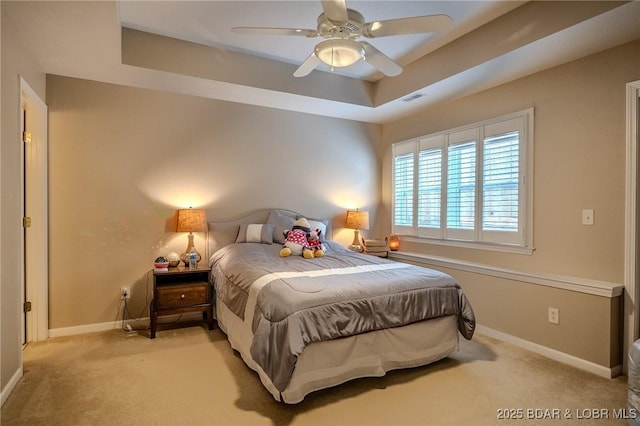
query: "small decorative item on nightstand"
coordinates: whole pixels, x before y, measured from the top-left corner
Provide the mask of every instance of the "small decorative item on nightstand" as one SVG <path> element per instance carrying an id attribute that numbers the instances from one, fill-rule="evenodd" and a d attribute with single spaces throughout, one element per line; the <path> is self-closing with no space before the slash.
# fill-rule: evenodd
<path id="1" fill-rule="evenodd" d="M 154 264 L 154 270 L 160 272 L 164 272 L 168 271 L 169 261 L 164 257 L 160 256 L 155 259 Z"/>
<path id="2" fill-rule="evenodd" d="M 382 240 L 370 239 L 363 240 L 364 246 L 364 253 L 367 254 L 376 256 L 381 257 L 387 257 L 388 253 L 387 244 L 387 239 Z"/>
<path id="3" fill-rule="evenodd" d="M 196 247 L 192 247 L 189 253 L 189 262 L 188 267 L 189 265 L 189 270 L 196 270 L 198 266 L 198 254 L 195 248 Z"/>
<path id="4" fill-rule="evenodd" d="M 393 251 L 397 251 L 399 248 L 400 243 L 397 235 L 391 235 L 389 238 L 389 249 Z"/>
<path id="5" fill-rule="evenodd" d="M 180 257 L 177 253 L 173 252 L 171 253 L 169 253 L 166 257 L 169 263 L 169 267 L 177 267 L 180 263 Z"/>

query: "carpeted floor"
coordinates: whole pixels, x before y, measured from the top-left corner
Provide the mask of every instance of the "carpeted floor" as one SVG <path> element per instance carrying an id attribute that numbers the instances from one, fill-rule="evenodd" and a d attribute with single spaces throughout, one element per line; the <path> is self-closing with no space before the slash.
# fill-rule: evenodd
<path id="1" fill-rule="evenodd" d="M 476 335 L 471 343 L 461 339 L 459 351 L 448 358 L 426 367 L 391 372 L 382 378 L 361 379 L 308 395 L 302 403 L 292 406 L 277 403 L 262 386 L 258 378 L 230 347 L 224 334 L 218 329 L 211 332 L 200 326 L 160 330 L 155 340 L 148 339 L 148 332 L 128 333 L 120 330 L 51 339 L 46 342 L 31 344 L 24 350 L 24 376 L 1 409 L 1 425 L 335 425 L 497 425 L 506 424 L 583 425 L 626 424 L 625 420 L 613 419 L 619 411 L 626 408 L 626 376 L 608 380 L 572 368 L 486 336 Z M 521 418 L 512 420 L 500 419 L 506 414 Z M 541 419 L 545 414 L 559 419 Z M 596 415 L 609 418 L 588 419 Z"/>

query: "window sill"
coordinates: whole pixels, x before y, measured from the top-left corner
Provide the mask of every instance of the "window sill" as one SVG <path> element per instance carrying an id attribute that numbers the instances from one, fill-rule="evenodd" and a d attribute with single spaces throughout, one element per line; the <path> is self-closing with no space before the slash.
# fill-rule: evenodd
<path id="1" fill-rule="evenodd" d="M 409 236 L 400 236 L 401 241 L 406 241 L 414 243 L 448 246 L 466 248 L 472 249 L 493 251 L 526 255 L 531 255 L 536 248 L 530 247 L 525 247 L 502 244 L 496 244 L 450 240 L 445 240 L 430 238 L 421 238 Z"/>

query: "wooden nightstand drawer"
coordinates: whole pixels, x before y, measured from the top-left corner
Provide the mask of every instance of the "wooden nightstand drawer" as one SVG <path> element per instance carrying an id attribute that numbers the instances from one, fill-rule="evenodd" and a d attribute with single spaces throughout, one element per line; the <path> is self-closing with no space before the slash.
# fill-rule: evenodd
<path id="1" fill-rule="evenodd" d="M 200 284 L 191 284 L 187 286 L 183 285 L 175 285 L 160 287 L 157 289 L 158 301 L 158 308 L 161 309 L 167 308 L 188 306 L 192 305 L 205 304 L 210 302 L 209 293 L 209 284 L 205 283 Z"/>

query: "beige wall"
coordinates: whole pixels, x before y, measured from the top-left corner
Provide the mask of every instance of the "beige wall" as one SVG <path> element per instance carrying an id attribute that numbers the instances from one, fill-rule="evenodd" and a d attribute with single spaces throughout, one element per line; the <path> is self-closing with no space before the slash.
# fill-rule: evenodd
<path id="1" fill-rule="evenodd" d="M 0 382 L 2 391 L 21 366 L 22 338 L 20 334 L 21 310 L 22 303 L 21 272 L 22 257 L 20 252 L 22 231 L 21 224 L 22 209 L 21 204 L 21 160 L 20 121 L 20 77 L 21 75 L 43 100 L 45 92 L 45 76 L 18 38 L 14 27 L 3 11 L 2 15 L 1 38 L 2 66 L 1 81 L 1 109 L 0 192 L 1 213 L 0 218 L 0 307 L 1 373 Z"/>
<path id="2" fill-rule="evenodd" d="M 131 313 L 143 312 L 148 301 L 148 273 L 155 257 L 173 251 L 182 252 L 186 246 L 186 235 L 173 232 L 171 225 L 176 208 L 204 207 L 210 219 L 228 218 L 253 209 L 268 207 L 285 207 L 312 217 L 327 217 L 333 220 L 335 239 L 345 244 L 351 243 L 352 231 L 343 229 L 343 217 L 347 208 L 361 207 L 371 210 L 379 204 L 381 141 L 381 126 L 186 96 L 54 76 L 47 76 L 47 100 L 50 122 L 50 328 L 55 329 L 117 320 L 120 286 L 132 287 Z M 204 254 L 203 233 L 195 237 L 199 251 Z"/>
<path id="3" fill-rule="evenodd" d="M 625 83 L 640 79 L 640 42 L 637 41 L 524 78 L 472 96 L 446 103 L 384 126 L 383 135 L 386 148 L 382 174 L 384 213 L 390 212 L 391 190 L 389 184 L 391 165 L 391 143 L 494 117 L 531 107 L 535 107 L 534 202 L 534 254 L 524 255 L 403 242 L 401 250 L 446 257 L 536 274 L 552 274 L 623 283 L 624 271 Z M 620 338 L 610 331 L 619 322 L 617 302 L 599 297 L 512 281 L 507 282 L 459 272 L 454 274 L 471 294 L 471 301 L 478 314 L 479 324 L 607 366 L 620 362 L 620 351 L 609 351 L 610 342 Z M 546 318 L 548 306 L 560 307 L 562 317 L 560 326 L 551 327 Z M 582 208 L 594 208 L 595 226 L 581 226 Z M 380 219 L 389 230 L 390 215 L 380 212 Z"/>
<path id="4" fill-rule="evenodd" d="M 622 361 L 621 321 L 622 317 L 621 297 L 610 298 L 528 283 L 495 276 L 476 273 L 419 262 L 410 262 L 423 266 L 436 268 L 451 275 L 460 283 L 471 303 L 478 322 L 481 326 L 548 348 L 585 360 L 606 368 L 613 368 L 620 365 Z M 559 308 L 560 325 L 550 324 L 547 319 L 548 307 Z"/>

